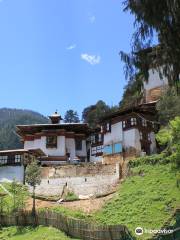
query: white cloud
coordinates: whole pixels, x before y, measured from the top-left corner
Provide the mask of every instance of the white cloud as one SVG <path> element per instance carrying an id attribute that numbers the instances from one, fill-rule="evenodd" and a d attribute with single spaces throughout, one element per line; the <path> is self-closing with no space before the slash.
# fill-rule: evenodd
<path id="1" fill-rule="evenodd" d="M 96 18 L 94 15 L 91 15 L 89 18 L 90 22 L 93 23 L 95 22 Z"/>
<path id="2" fill-rule="evenodd" d="M 99 64 L 101 60 L 101 57 L 98 55 L 90 55 L 86 53 L 82 53 L 84 54 L 81 54 L 81 59 L 85 60 L 86 61 L 90 64 L 93 65 Z"/>
<path id="3" fill-rule="evenodd" d="M 75 48 L 76 48 L 76 44 L 73 44 L 71 45 L 66 48 L 67 50 L 71 50 Z"/>

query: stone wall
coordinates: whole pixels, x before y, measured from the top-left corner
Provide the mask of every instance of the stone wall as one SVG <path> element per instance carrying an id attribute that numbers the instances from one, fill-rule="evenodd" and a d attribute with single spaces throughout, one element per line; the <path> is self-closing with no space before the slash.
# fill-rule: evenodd
<path id="1" fill-rule="evenodd" d="M 116 166 L 117 165 L 113 164 L 117 162 L 112 162 L 111 164 L 107 165 L 99 163 L 94 164 L 90 164 L 72 165 L 68 165 L 53 167 L 43 167 L 41 168 L 42 178 L 46 178 L 49 179 L 54 178 L 73 177 L 79 177 L 83 176 L 83 177 L 87 176 L 104 175 L 114 175 L 116 172 Z"/>
<path id="2" fill-rule="evenodd" d="M 36 189 L 36 194 L 46 197 L 56 197 L 56 199 L 60 199 L 63 193 L 65 186 L 70 191 L 74 192 L 77 196 L 81 197 L 96 196 L 107 194 L 113 191 L 115 186 L 119 182 L 120 170 L 119 163 L 115 164 L 111 164 L 107 165 L 101 164 L 96 164 L 72 165 L 57 167 L 46 167 L 42 168 L 42 180 L 40 185 Z"/>
<path id="3" fill-rule="evenodd" d="M 129 159 L 128 156 L 126 157 L 125 153 L 120 153 L 122 154 L 115 154 L 107 155 L 103 156 L 103 163 L 106 164 L 111 164 L 109 163 L 117 164 L 118 162 L 119 166 L 119 178 L 121 179 L 126 177 L 128 173 L 128 163 Z M 135 155 L 132 155 L 132 157 L 135 157 Z"/>

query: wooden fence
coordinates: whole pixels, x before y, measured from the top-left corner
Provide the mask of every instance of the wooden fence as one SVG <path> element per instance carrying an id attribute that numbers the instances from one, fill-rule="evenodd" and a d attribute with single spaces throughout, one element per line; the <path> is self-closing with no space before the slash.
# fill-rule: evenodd
<path id="1" fill-rule="evenodd" d="M 69 236 L 85 240 L 129 240 L 134 239 L 130 235 L 128 230 L 126 226 L 120 225 L 109 226 L 105 225 L 99 225 L 85 222 L 84 220 L 81 220 L 64 216 L 64 215 L 50 211 L 41 211 L 37 212 L 35 218 L 30 211 L 24 211 L 14 214 L 5 215 L 1 214 L 0 217 L 0 226 L 24 226 L 33 225 L 38 226 L 36 225 L 50 226 L 54 227 L 64 232 Z"/>

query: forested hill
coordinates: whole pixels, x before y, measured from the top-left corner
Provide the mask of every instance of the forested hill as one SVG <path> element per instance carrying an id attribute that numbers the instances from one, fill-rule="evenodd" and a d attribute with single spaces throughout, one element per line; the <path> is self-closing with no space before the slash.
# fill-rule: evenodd
<path id="1" fill-rule="evenodd" d="M 20 141 L 19 142 L 19 137 L 16 135 L 15 126 L 19 124 L 28 124 L 43 123 L 47 123 L 48 119 L 42 115 L 36 112 L 28 110 L 15 109 L 5 108 L 0 108 L 0 150 L 7 149 L 12 149 L 21 148 L 23 147 Z"/>

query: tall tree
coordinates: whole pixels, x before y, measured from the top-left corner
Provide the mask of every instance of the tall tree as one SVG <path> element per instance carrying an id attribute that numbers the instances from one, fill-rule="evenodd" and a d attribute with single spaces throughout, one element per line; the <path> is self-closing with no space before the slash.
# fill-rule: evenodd
<path id="1" fill-rule="evenodd" d="M 82 113 L 82 118 L 83 122 L 85 122 L 89 124 L 89 126 L 94 128 L 95 127 L 99 124 L 98 123 L 103 116 L 105 116 L 105 115 L 115 111 L 119 108 L 115 106 L 113 107 L 109 107 L 104 101 L 100 100 L 94 105 L 91 105 L 85 108 Z"/>
<path id="2" fill-rule="evenodd" d="M 156 107 L 158 111 L 158 116 L 160 124 L 165 126 L 168 125 L 169 121 L 173 119 L 177 116 L 180 116 L 180 96 L 178 96 L 174 88 L 173 87 L 166 90 L 166 91 L 161 97 L 156 106 Z"/>
<path id="3" fill-rule="evenodd" d="M 142 75 L 138 74 L 135 77 L 135 79 L 131 81 L 132 80 L 129 80 L 127 85 L 125 86 L 124 91 L 122 98 L 122 99 L 119 104 L 119 105 L 121 109 L 138 105 L 141 101 L 143 96 L 142 95 L 142 88 L 143 84 Z"/>
<path id="4" fill-rule="evenodd" d="M 76 123 L 80 122 L 80 121 L 77 111 L 75 111 L 71 109 L 67 111 L 66 112 L 64 118 L 64 122 L 67 123 Z"/>
<path id="5" fill-rule="evenodd" d="M 163 74 L 168 77 L 169 83 L 171 86 L 175 84 L 177 92 L 179 88 L 180 78 L 180 60 L 179 62 L 180 54 L 180 1 L 178 0 L 172 1 L 174 0 L 140 0 L 125 0 L 124 3 L 124 11 L 129 11 L 135 16 L 135 20 L 134 25 L 136 29 L 133 37 L 132 52 L 128 54 L 121 52 L 121 58 L 126 62 L 125 69 L 126 75 L 132 79 L 135 74 L 137 70 L 144 73 L 145 78 L 147 79 L 149 66 L 158 70 L 161 76 Z M 147 51 L 140 51 L 145 48 L 152 46 L 154 34 L 158 34 L 158 40 L 160 45 L 154 49 L 149 48 L 148 51 L 151 54 L 147 54 Z M 141 54 L 136 54 L 139 50 Z M 153 57 L 149 57 L 152 56 L 152 50 L 153 52 Z"/>
<path id="6" fill-rule="evenodd" d="M 33 191 L 32 198 L 33 196 L 33 202 L 32 213 L 35 217 L 36 208 L 35 207 L 35 190 L 36 186 L 40 184 L 41 182 L 41 174 L 40 167 L 38 165 L 37 161 L 34 159 L 28 166 L 27 164 L 26 171 L 26 182 L 32 187 Z"/>

